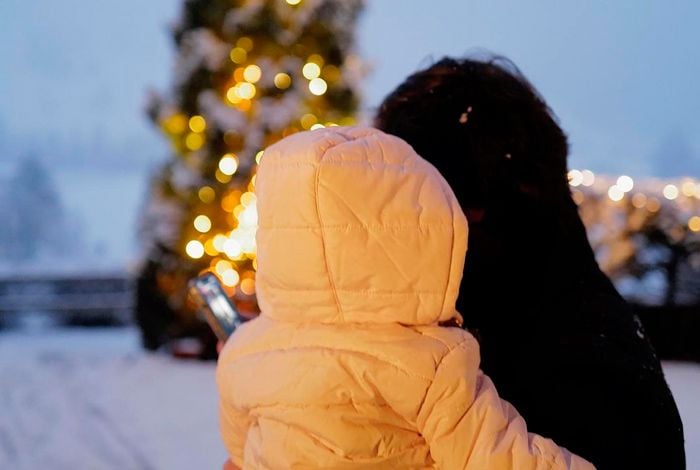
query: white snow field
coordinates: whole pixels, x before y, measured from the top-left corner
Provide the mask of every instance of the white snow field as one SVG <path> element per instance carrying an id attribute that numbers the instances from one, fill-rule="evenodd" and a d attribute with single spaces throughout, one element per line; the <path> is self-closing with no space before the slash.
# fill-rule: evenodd
<path id="1" fill-rule="evenodd" d="M 165 470 L 220 469 L 226 455 L 218 436 L 217 403 L 213 363 L 177 360 L 161 355 L 145 353 L 140 349 L 137 330 L 130 328 L 105 329 L 53 329 L 30 332 L 0 332 L 0 469 L 29 470 L 44 469 L 61 470 L 65 469 L 98 470 L 104 469 Z M 664 367 L 684 419 L 689 470 L 700 470 L 700 364 L 666 363 Z"/>

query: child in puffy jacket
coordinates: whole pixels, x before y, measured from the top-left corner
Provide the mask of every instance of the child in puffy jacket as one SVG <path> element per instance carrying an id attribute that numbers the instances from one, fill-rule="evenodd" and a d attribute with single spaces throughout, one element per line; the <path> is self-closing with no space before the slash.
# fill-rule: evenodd
<path id="1" fill-rule="evenodd" d="M 321 468 L 590 469 L 594 466 L 544 438 L 528 433 L 524 421 L 513 407 L 499 398 L 491 381 L 479 369 L 479 345 L 469 333 L 455 326 L 462 322 L 455 305 L 462 274 L 467 236 L 467 222 L 449 186 L 437 171 L 401 140 L 373 129 L 337 127 L 292 135 L 267 149 L 257 173 L 256 190 L 259 217 L 257 291 L 262 315 L 239 328 L 223 348 L 217 369 L 222 435 L 232 463 L 244 469 Z"/>

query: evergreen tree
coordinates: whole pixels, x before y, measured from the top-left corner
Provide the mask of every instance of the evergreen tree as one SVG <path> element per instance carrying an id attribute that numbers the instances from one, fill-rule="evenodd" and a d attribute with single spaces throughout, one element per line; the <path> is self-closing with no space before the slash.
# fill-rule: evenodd
<path id="1" fill-rule="evenodd" d="M 285 136 L 303 130 L 338 124 L 352 124 L 358 104 L 357 84 L 363 70 L 353 51 L 355 23 L 362 6 L 362 0 L 185 0 L 180 21 L 173 31 L 178 54 L 172 93 L 167 96 L 153 96 L 148 113 L 171 142 L 173 155 L 156 174 L 143 216 L 142 235 L 150 253 L 150 270 L 167 272 L 168 289 L 161 289 L 179 318 L 190 316 L 185 286 L 188 279 L 204 270 L 210 270 L 219 276 L 231 295 L 245 308 L 255 311 L 255 230 L 257 219 L 254 189 L 256 165 L 264 157 L 263 149 Z M 160 253 L 169 253 L 160 261 Z"/>

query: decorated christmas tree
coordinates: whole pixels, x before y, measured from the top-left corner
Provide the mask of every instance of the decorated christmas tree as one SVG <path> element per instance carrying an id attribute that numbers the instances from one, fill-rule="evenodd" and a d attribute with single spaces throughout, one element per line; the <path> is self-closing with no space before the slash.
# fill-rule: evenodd
<path id="1" fill-rule="evenodd" d="M 353 124 L 358 104 L 357 86 L 363 67 L 353 52 L 355 27 L 362 0 L 185 0 L 181 18 L 173 32 L 177 53 L 174 84 L 171 94 L 151 97 L 148 114 L 170 142 L 173 155 L 156 174 L 143 215 L 141 231 L 149 256 L 138 283 L 137 316 L 144 332 L 144 344 L 152 349 L 173 337 L 187 335 L 200 326 L 187 295 L 187 280 L 204 271 L 214 272 L 242 309 L 255 312 L 256 224 L 255 172 L 266 147 L 292 133 L 327 126 Z"/>

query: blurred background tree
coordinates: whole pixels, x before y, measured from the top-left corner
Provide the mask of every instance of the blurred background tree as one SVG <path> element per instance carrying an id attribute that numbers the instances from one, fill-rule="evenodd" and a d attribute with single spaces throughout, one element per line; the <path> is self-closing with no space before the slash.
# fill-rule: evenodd
<path id="1" fill-rule="evenodd" d="M 291 133 L 325 126 L 354 124 L 358 102 L 358 85 L 364 69 L 354 52 L 355 23 L 362 8 L 362 0 L 184 0 L 181 17 L 173 32 L 177 53 L 173 89 L 168 95 L 152 95 L 147 113 L 170 142 L 174 155 L 154 174 L 151 190 L 142 212 L 141 235 L 148 254 L 137 283 L 137 315 L 146 348 L 154 349 L 173 338 L 197 335 L 205 346 L 202 355 L 213 355 L 213 337 L 196 316 L 187 294 L 187 281 L 202 271 L 214 271 L 241 309 L 256 313 L 255 290 L 255 230 L 257 219 L 254 189 L 256 167 L 266 147 Z"/>

